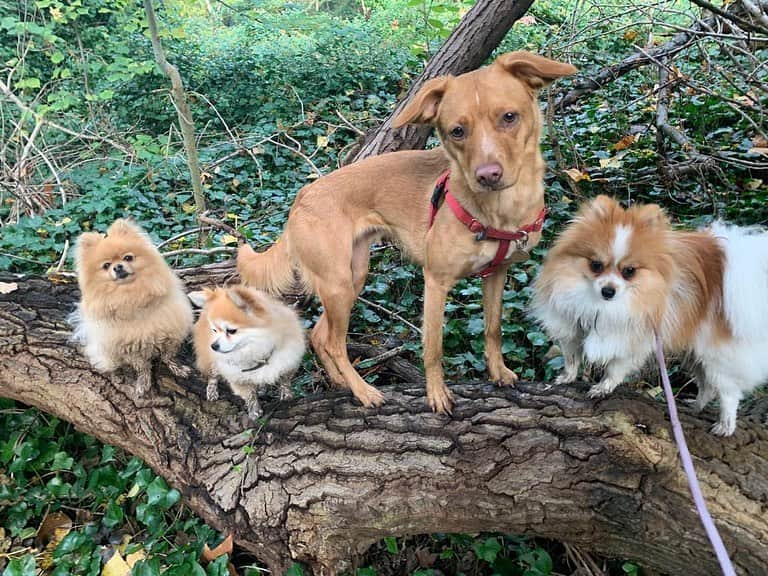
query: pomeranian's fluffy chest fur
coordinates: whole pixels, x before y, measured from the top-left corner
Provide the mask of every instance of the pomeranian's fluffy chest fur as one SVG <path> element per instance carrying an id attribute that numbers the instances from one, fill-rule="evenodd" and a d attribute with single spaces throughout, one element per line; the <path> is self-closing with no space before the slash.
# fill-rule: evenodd
<path id="1" fill-rule="evenodd" d="M 663 212 L 656 205 L 636 206 L 626 210 L 604 195 L 582 208 L 574 222 L 558 237 L 535 282 L 532 314 L 562 349 L 566 367 L 556 381 L 564 384 L 576 380 L 580 360 L 605 366 L 604 378 L 590 390 L 590 397 L 606 396 L 631 373 L 637 370 L 653 355 L 655 333 L 659 335 L 667 351 L 687 353 L 697 364 L 699 394 L 696 407 L 700 409 L 717 396 L 721 402 L 721 417 L 712 432 L 722 435 L 732 434 L 736 425 L 736 409 L 743 394 L 768 381 L 768 262 L 768 234 L 755 229 L 731 226 L 718 222 L 702 232 L 683 232 L 672 230 Z"/>

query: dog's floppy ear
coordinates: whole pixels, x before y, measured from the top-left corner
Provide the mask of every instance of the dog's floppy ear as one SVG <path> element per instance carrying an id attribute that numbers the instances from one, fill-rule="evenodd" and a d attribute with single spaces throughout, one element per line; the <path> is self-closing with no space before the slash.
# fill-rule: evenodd
<path id="1" fill-rule="evenodd" d="M 570 64 L 549 59 L 539 55 L 524 51 L 516 51 L 500 55 L 493 64 L 501 66 L 506 71 L 527 83 L 532 88 L 537 90 L 546 86 L 558 78 L 576 73 L 578 69 Z"/>
<path id="2" fill-rule="evenodd" d="M 437 115 L 438 109 L 446 89 L 450 76 L 439 76 L 426 82 L 400 113 L 393 120 L 392 125 L 395 129 L 407 124 L 411 123 L 420 124 L 429 124 L 433 123 Z"/>
<path id="3" fill-rule="evenodd" d="M 199 291 L 194 291 L 187 294 L 189 298 L 195 306 L 202 308 L 214 295 L 214 291 L 208 288 L 204 288 L 203 290 Z"/>
<path id="4" fill-rule="evenodd" d="M 234 286 L 228 290 L 227 294 L 231 301 L 239 308 L 247 312 L 255 314 L 259 314 L 264 312 L 264 306 L 259 300 L 257 295 L 250 289 L 243 286 Z"/>

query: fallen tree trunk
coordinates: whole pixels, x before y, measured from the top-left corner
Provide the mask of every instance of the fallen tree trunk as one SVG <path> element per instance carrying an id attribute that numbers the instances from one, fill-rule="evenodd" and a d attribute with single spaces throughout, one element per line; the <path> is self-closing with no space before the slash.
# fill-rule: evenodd
<path id="1" fill-rule="evenodd" d="M 213 526 L 233 533 L 238 543 L 268 564 L 277 575 L 294 559 L 308 563 L 319 573 L 332 573 L 383 536 L 425 533 L 495 531 L 542 536 L 576 544 L 607 555 L 634 559 L 648 567 L 672 574 L 709 575 L 717 573 L 717 565 L 698 520 L 670 436 L 663 406 L 637 394 L 619 394 L 599 403 L 585 399 L 583 390 L 523 382 L 513 389 L 500 389 L 482 383 L 454 385 L 456 403 L 453 418 L 435 415 L 427 408 L 422 384 L 401 383 L 383 387 L 388 401 L 380 410 L 362 409 L 343 391 L 277 405 L 262 429 L 249 434 L 237 399 L 204 402 L 204 384 L 195 378 L 182 383 L 161 369 L 149 398 L 139 406 L 131 399 L 132 381 L 119 388 L 94 372 L 69 341 L 65 317 L 78 296 L 76 286 L 23 277 L 14 291 L 0 295 L 0 393 L 72 422 L 80 430 L 137 455 L 182 492 L 188 505 Z M 723 441 L 706 433 L 713 415 L 698 419 L 684 412 L 683 421 L 712 513 L 736 564 L 742 574 L 762 574 L 768 561 L 768 434 L 755 415 L 741 418 L 736 436 Z M 211 277 L 197 269 L 184 275 L 192 285 Z M 217 267 L 214 274 L 226 274 L 227 267 Z"/>

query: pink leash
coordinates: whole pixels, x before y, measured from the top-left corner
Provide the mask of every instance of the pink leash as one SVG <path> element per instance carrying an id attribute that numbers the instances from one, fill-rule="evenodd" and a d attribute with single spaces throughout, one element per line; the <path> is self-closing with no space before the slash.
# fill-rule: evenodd
<path id="1" fill-rule="evenodd" d="M 734 568 L 718 531 L 711 517 L 704 500 L 679 419 L 673 394 L 666 367 L 661 339 L 657 333 L 655 337 L 656 345 L 656 355 L 659 366 L 674 435 L 680 454 L 681 459 L 688 481 L 690 490 L 702 523 L 717 557 L 724 576 L 737 576 Z"/>

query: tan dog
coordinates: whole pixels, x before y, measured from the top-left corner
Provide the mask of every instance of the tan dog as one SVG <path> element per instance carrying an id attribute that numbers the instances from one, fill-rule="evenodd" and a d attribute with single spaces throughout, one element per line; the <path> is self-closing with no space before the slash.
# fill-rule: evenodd
<path id="1" fill-rule="evenodd" d="M 499 251 L 501 263 L 484 280 L 485 354 L 490 380 L 512 386 L 518 377 L 504 365 L 501 350 L 501 300 L 508 265 L 537 244 L 544 205 L 543 176 L 544 164 L 539 148 L 541 119 L 536 96 L 539 89 L 559 77 L 575 73 L 575 67 L 523 51 L 503 54 L 490 66 L 456 77 L 438 77 L 427 82 L 394 121 L 395 128 L 411 122 L 435 125 L 443 147 L 427 151 L 402 151 L 374 157 L 340 169 L 303 188 L 296 197 L 282 239 L 264 253 L 257 254 L 245 244 L 238 253 L 238 270 L 246 283 L 277 293 L 293 283 L 295 274 L 319 297 L 325 310 L 311 333 L 311 343 L 335 385 L 348 387 L 365 406 L 380 405 L 384 401 L 382 394 L 363 380 L 351 364 L 346 351 L 346 337 L 351 309 L 365 282 L 368 270 L 370 243 L 383 236 L 393 238 L 412 259 L 423 266 L 425 279 L 424 328 L 424 359 L 429 405 L 437 412 L 451 412 L 452 397 L 444 382 L 441 363 L 444 307 L 448 291 L 462 278 L 486 270 Z M 450 168 L 449 192 L 474 219 L 485 226 L 507 231 L 531 230 L 530 234 L 518 234 L 522 239 L 506 246 L 478 235 L 482 227 L 462 223 L 447 205 L 431 214 L 430 201 L 438 178 Z"/>

